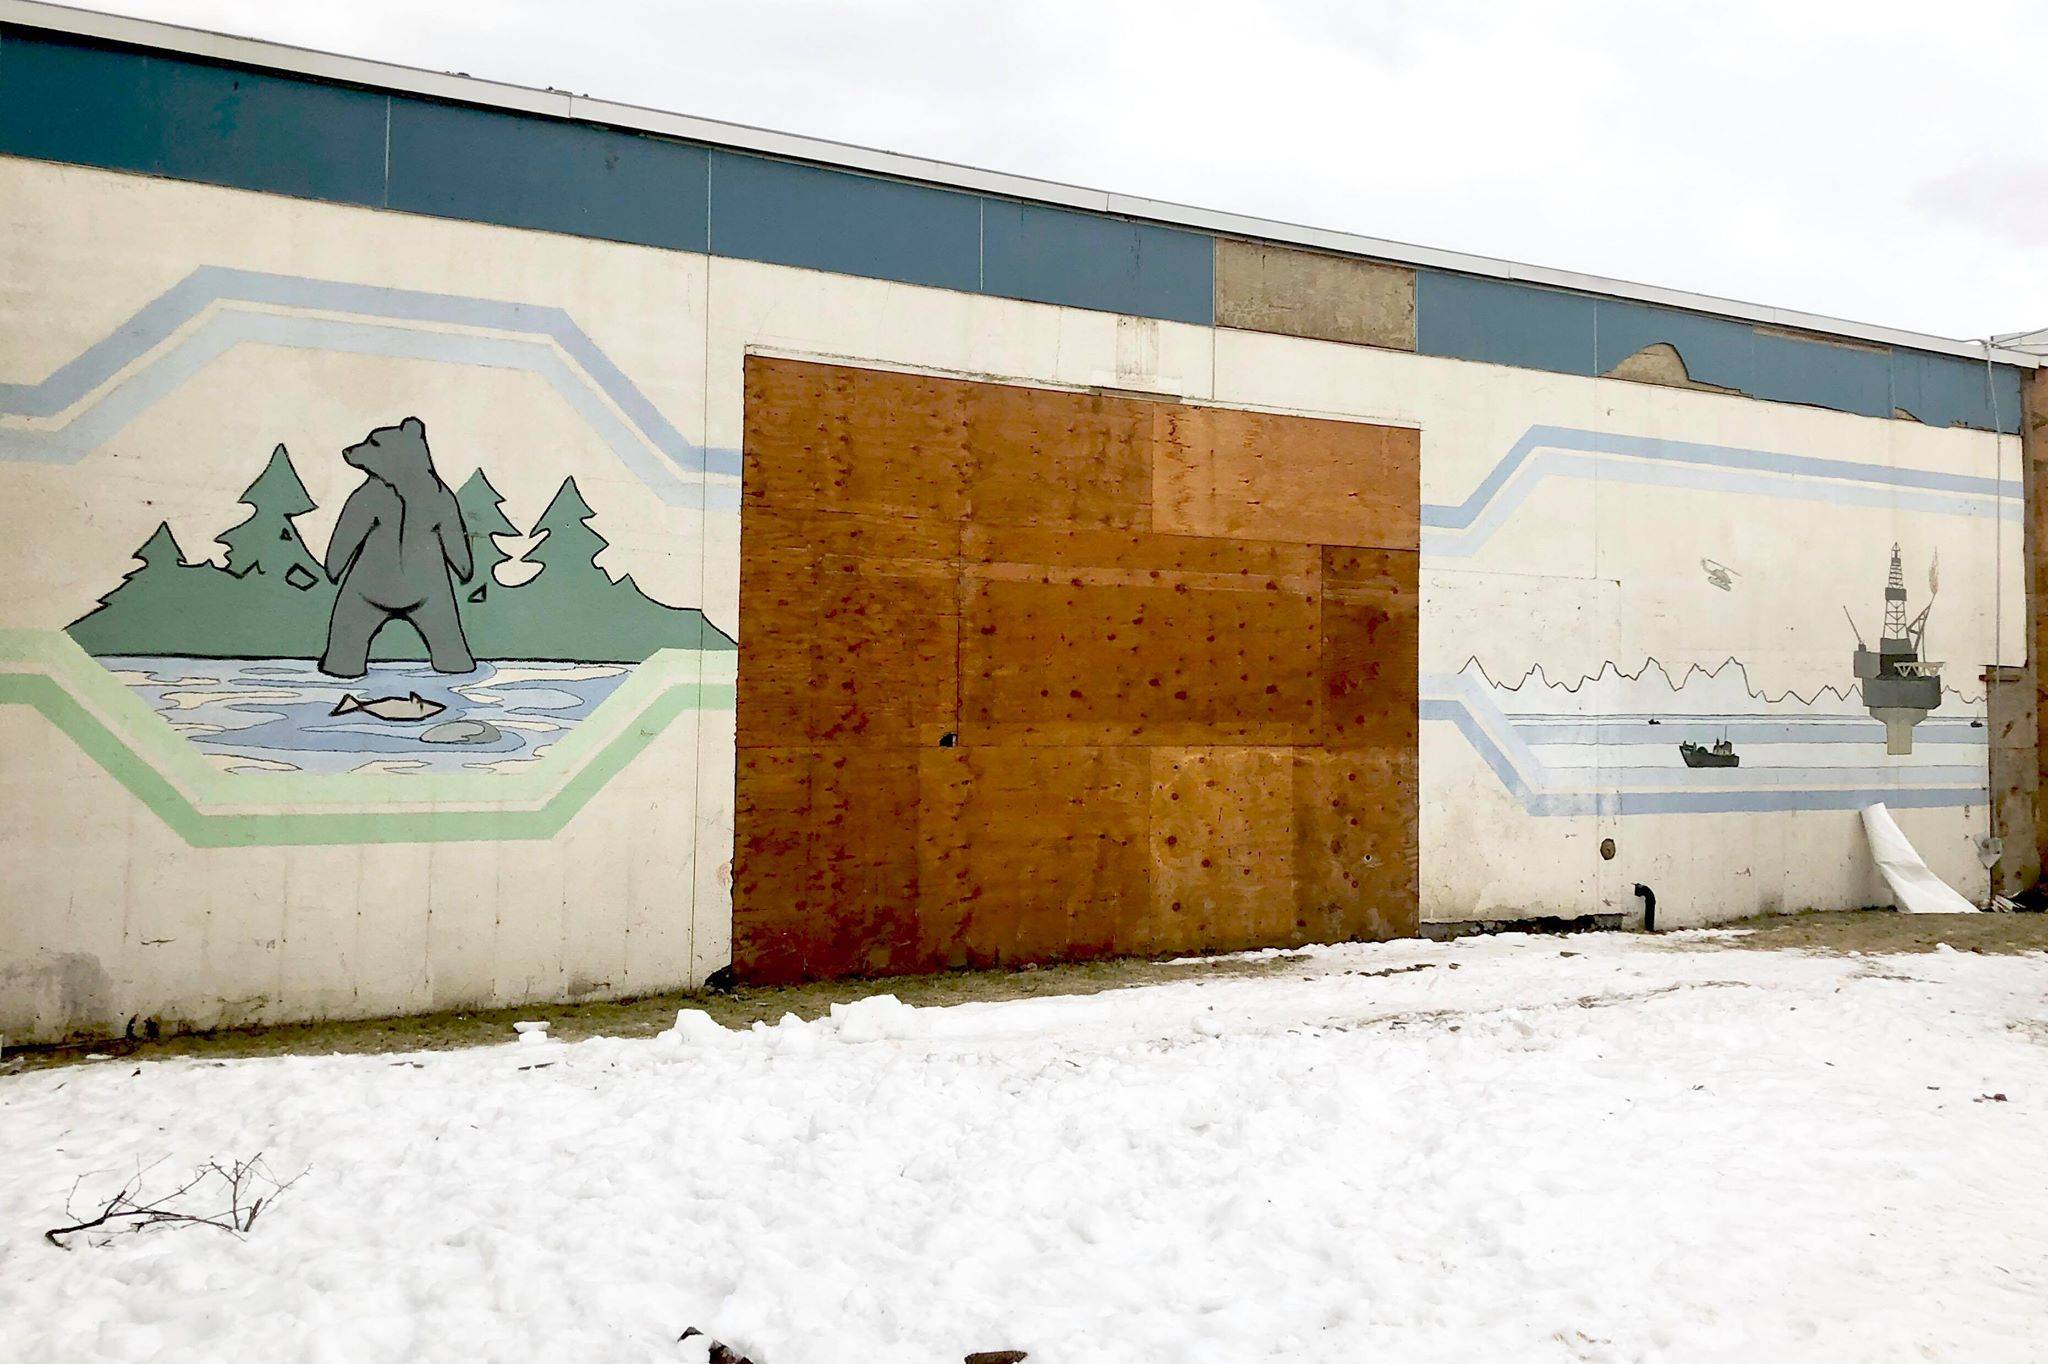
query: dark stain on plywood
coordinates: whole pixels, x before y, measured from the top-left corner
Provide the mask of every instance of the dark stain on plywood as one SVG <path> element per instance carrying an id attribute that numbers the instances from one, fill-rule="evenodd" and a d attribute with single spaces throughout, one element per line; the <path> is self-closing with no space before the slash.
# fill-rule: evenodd
<path id="1" fill-rule="evenodd" d="M 1321 715 L 1317 742 L 1329 748 L 1372 748 L 1413 751 L 1417 741 L 1417 676 L 1413 662 L 1419 653 L 1418 553 L 1326 546 L 1321 550 L 1320 643 L 1319 670 Z"/>
<path id="2" fill-rule="evenodd" d="M 1248 742 L 1278 744 L 1313 741 L 1318 643 L 1316 553 L 1307 547 L 1120 532 L 970 529 L 964 538 L 961 664 L 962 742 L 1053 744 Z"/>
<path id="3" fill-rule="evenodd" d="M 772 506 L 748 509 L 742 522 L 741 610 L 762 622 L 753 649 L 741 651 L 738 725 L 741 747 L 786 745 L 803 739 L 822 743 L 921 744 L 954 727 L 957 712 L 956 653 L 959 529 L 957 523 L 935 518 L 899 518 L 786 510 Z"/>
<path id="4" fill-rule="evenodd" d="M 959 518 L 966 508 L 967 384 L 937 378 L 832 365 L 799 364 L 750 358 L 746 366 L 746 440 L 743 447 L 743 498 L 745 505 L 868 513 L 881 516 Z"/>

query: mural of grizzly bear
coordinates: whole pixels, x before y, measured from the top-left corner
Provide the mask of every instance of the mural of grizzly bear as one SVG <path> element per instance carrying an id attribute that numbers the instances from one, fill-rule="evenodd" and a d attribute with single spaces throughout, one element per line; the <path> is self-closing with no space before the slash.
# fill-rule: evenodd
<path id="1" fill-rule="evenodd" d="M 477 666 L 464 635 L 451 576 L 466 583 L 473 569 L 471 550 L 456 498 L 435 473 L 422 420 L 410 415 L 397 425 L 378 428 L 343 453 L 344 460 L 367 476 L 344 504 L 326 551 L 324 568 L 338 586 L 320 669 L 329 675 L 354 678 L 365 674 L 371 642 L 380 629 L 393 618 L 410 622 L 426 645 L 433 669 L 446 674 L 471 672 Z"/>

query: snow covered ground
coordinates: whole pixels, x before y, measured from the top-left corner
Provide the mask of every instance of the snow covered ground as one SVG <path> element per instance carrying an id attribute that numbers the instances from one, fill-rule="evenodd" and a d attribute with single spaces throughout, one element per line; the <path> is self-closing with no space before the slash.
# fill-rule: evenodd
<path id="1" fill-rule="evenodd" d="M 2048 955 L 1815 957 L 1599 936 L 1316 949 L 1283 974 L 925 1011 L 873 1000 L 821 1021 L 728 1034 L 703 1019 L 666 1037 L 384 1056 L 101 1064 L 0 1078 L 0 1357 L 24 1360 L 702 1360 L 693 1324 L 770 1364 L 932 1364 L 976 1350 L 1028 1349 L 1032 1361 L 2021 1360 L 2048 1356 Z M 78 1177 L 80 1204 L 154 1160 L 156 1186 L 197 1162 L 262 1153 L 278 1174 L 307 1171 L 243 1241 L 205 1226 L 44 1243 Z"/>

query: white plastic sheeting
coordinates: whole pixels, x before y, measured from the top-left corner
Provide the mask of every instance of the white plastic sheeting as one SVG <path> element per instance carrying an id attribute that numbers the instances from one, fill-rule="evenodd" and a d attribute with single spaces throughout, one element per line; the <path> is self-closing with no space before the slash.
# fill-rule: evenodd
<path id="1" fill-rule="evenodd" d="M 1875 863 L 1894 894 L 1895 906 L 1900 912 L 1950 914 L 1979 912 L 1979 908 L 1937 877 L 1927 866 L 1881 802 L 1864 808 L 1862 815 Z"/>

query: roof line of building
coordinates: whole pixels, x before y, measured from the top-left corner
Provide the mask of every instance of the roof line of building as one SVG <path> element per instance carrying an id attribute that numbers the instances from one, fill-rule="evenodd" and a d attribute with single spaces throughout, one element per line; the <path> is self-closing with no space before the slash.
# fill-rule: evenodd
<path id="1" fill-rule="evenodd" d="M 636 131 L 911 181 L 1183 227 L 1218 235 L 1304 247 L 1355 257 L 1636 301 L 1779 327 L 2032 368 L 2048 363 L 2048 358 L 1979 341 L 1944 337 L 1777 307 L 1094 189 L 843 143 L 604 100 L 552 89 L 539 89 L 31 0 L 0 0 L 0 22 L 393 92 Z"/>

